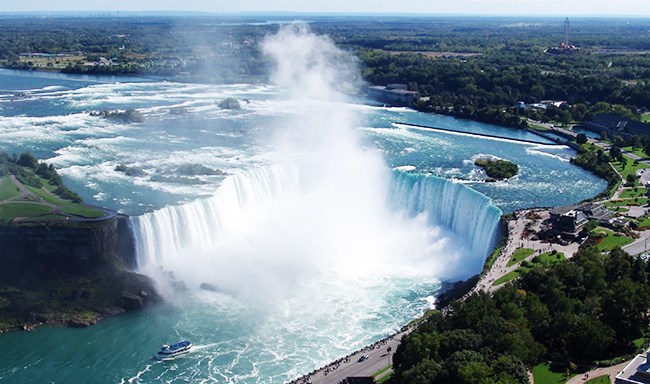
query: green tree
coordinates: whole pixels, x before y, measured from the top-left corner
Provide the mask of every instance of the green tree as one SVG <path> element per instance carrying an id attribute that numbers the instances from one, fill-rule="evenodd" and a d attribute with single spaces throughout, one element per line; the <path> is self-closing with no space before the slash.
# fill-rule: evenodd
<path id="1" fill-rule="evenodd" d="M 428 358 L 425 358 L 409 369 L 402 373 L 400 383 L 407 384 L 435 384 L 438 375 L 442 367 L 435 361 Z"/>
<path id="2" fill-rule="evenodd" d="M 29 151 L 24 151 L 20 156 L 19 161 L 18 159 L 18 164 L 22 166 L 29 167 L 33 169 L 37 169 L 38 165 L 38 161 L 34 156 L 33 157 Z"/>
<path id="3" fill-rule="evenodd" d="M 559 121 L 563 124 L 561 125 L 566 126 L 570 124 L 572 117 L 570 112 L 566 110 L 565 110 L 561 112 L 559 116 Z"/>
<path id="4" fill-rule="evenodd" d="M 589 222 L 582 228 L 586 231 L 591 231 L 597 227 L 598 225 L 598 221 L 596 220 L 589 220 Z"/>
<path id="5" fill-rule="evenodd" d="M 603 312 L 603 322 L 608 325 L 616 331 L 616 340 L 619 345 L 626 346 L 641 335 L 642 331 L 648 328 L 648 310 L 650 307 L 650 287 L 645 285 L 627 280 L 618 280 L 612 286 L 611 291 L 607 292 L 603 300 L 602 308 Z"/>

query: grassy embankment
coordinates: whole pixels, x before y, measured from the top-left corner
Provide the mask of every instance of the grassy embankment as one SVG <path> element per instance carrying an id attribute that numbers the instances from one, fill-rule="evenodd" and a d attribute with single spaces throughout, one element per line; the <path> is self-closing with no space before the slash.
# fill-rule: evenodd
<path id="1" fill-rule="evenodd" d="M 634 241 L 634 240 L 625 236 L 600 227 L 594 229 L 594 233 L 603 233 L 607 236 L 595 246 L 602 252 L 607 252 L 617 247 L 621 247 Z"/>
<path id="2" fill-rule="evenodd" d="M 6 203 L 0 204 L 0 220 L 12 220 L 21 217 L 37 216 L 38 220 L 75 220 L 74 216 L 70 217 L 65 215 L 57 214 L 46 214 L 55 210 L 54 208 L 46 203 L 60 207 L 61 213 L 79 216 L 83 218 L 99 218 L 106 214 L 102 211 L 58 197 L 54 193 L 58 186 L 52 185 L 44 178 L 38 176 L 38 180 L 42 183 L 44 189 L 34 187 L 27 185 L 23 185 L 28 189 L 30 193 L 21 198 L 16 199 Z M 7 176 L 0 178 L 0 201 L 16 198 L 21 195 L 21 189 Z M 29 170 L 26 166 L 22 168 Z M 49 193 L 44 190 L 45 188 Z"/>
<path id="3" fill-rule="evenodd" d="M 60 70 L 66 67 L 70 63 L 74 64 L 76 63 L 85 62 L 85 56 L 79 55 L 69 55 L 71 56 L 57 57 L 30 57 L 20 58 L 18 62 L 26 64 L 30 62 L 32 63 L 34 68 L 43 69 L 56 69 Z"/>
<path id="4" fill-rule="evenodd" d="M 596 377 L 589 380 L 584 383 L 586 384 L 611 384 L 611 381 L 608 375 L 604 375 L 602 376 Z"/>
<path id="5" fill-rule="evenodd" d="M 386 367 L 371 375 L 371 377 L 375 378 L 393 367 L 392 363 Z M 376 382 L 378 383 L 382 383 L 387 381 L 393 376 L 393 372 L 391 370 L 391 372 L 377 380 Z"/>
<path id="6" fill-rule="evenodd" d="M 496 280 L 493 284 L 494 287 L 517 278 L 526 272 L 530 270 L 536 265 L 541 263 L 546 264 L 556 263 L 566 259 L 562 253 L 556 252 L 557 253 L 547 252 L 533 258 L 530 262 L 526 261 L 522 262 L 520 267 Z M 521 248 L 516 250 L 507 266 L 511 266 L 531 255 L 534 251 L 531 249 Z M 519 261 L 513 261 L 516 257 Z"/>
<path id="7" fill-rule="evenodd" d="M 553 366 L 548 363 L 542 363 L 533 367 L 532 371 L 534 378 L 534 383 L 553 384 L 562 384 L 566 383 L 567 379 L 572 377 L 576 375 L 575 373 L 571 374 L 567 378 L 566 369 L 563 367 L 559 367 Z"/>
<path id="8" fill-rule="evenodd" d="M 0 179 L 0 201 L 16 197 L 20 195 L 20 190 L 16 184 L 12 180 L 8 178 Z"/>

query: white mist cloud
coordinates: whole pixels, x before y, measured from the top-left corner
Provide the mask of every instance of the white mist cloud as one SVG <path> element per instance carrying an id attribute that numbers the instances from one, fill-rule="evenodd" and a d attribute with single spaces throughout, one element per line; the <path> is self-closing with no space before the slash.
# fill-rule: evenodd
<path id="1" fill-rule="evenodd" d="M 354 88 L 354 83 L 359 81 L 359 74 L 356 57 L 338 49 L 328 37 L 320 36 L 310 33 L 307 24 L 296 22 L 281 27 L 277 34 L 267 37 L 263 43 L 263 52 L 273 60 L 275 65 L 273 79 L 278 86 L 291 92 L 296 97 L 300 99 L 308 98 L 337 101 L 341 101 L 341 90 L 346 88 Z"/>
<path id="2" fill-rule="evenodd" d="M 467 275 L 468 269 L 459 261 L 470 252 L 461 238 L 442 227 L 432 227 L 425 214 L 409 219 L 388 208 L 390 172 L 378 150 L 361 146 L 356 127 L 360 125 L 360 117 L 346 102 L 340 86 L 353 87 L 358 78 L 355 61 L 350 55 L 336 48 L 329 38 L 310 33 L 305 25 L 295 24 L 280 28 L 278 34 L 265 38 L 263 51 L 275 62 L 272 80 L 293 106 L 293 111 L 274 128 L 278 166 L 237 176 L 224 183 L 209 204 L 215 205 L 208 210 L 206 203 L 192 203 L 165 214 L 156 212 L 148 218 L 162 244 L 154 252 L 166 270 L 173 270 L 176 276 L 192 286 L 207 282 L 240 292 L 242 296 L 267 308 L 291 301 L 320 312 L 326 311 L 313 298 L 328 302 L 335 298 L 356 301 L 366 309 L 384 300 L 381 292 L 400 281 L 433 284 L 437 279 Z M 175 240 L 195 236 L 191 246 L 177 247 Z M 164 229 L 168 225 L 182 227 Z"/>

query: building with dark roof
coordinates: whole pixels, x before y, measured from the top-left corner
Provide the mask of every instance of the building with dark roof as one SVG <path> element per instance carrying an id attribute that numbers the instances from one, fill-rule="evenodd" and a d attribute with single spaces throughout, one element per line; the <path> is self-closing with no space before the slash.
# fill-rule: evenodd
<path id="1" fill-rule="evenodd" d="M 368 89 L 368 97 L 375 100 L 395 106 L 412 106 L 415 100 L 419 100 L 420 96 L 419 92 L 413 91 L 408 91 L 406 84 L 390 84 L 386 87 L 380 86 L 370 86 Z"/>
<path id="2" fill-rule="evenodd" d="M 584 226 L 589 220 L 585 214 L 575 206 L 563 206 L 554 208 L 550 213 L 550 216 L 553 221 L 552 228 L 556 231 L 570 233 L 576 232 Z"/>
<path id="3" fill-rule="evenodd" d="M 590 220 L 597 220 L 600 225 L 612 227 L 617 227 L 624 226 L 628 223 L 625 219 L 614 217 L 614 213 L 608 210 L 604 205 L 595 203 L 586 203 L 581 205 L 559 206 L 550 211 L 550 217 L 553 222 L 552 226 L 556 231 L 572 233 L 580 229 Z"/>
<path id="4" fill-rule="evenodd" d="M 614 134 L 616 134 L 626 139 L 634 134 L 639 136 L 643 134 L 650 136 L 650 124 L 647 124 L 621 117 L 613 114 L 605 113 L 596 115 L 592 119 L 592 121 L 585 123 L 585 129 L 593 131 L 597 133 L 607 132 L 609 138 Z"/>

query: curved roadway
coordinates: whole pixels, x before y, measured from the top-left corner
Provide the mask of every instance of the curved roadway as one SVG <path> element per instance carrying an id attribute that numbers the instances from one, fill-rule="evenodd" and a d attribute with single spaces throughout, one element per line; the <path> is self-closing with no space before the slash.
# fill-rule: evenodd
<path id="1" fill-rule="evenodd" d="M 51 207 L 53 211 L 22 217 L 13 218 L 15 221 L 26 222 L 51 221 L 66 221 L 72 218 L 77 222 L 95 222 L 108 220 L 114 218 L 118 213 L 109 209 L 83 204 L 78 206 L 104 212 L 103 216 L 92 218 L 87 217 L 70 213 L 66 213 L 61 210 L 65 207 L 48 202 L 41 197 L 33 193 L 28 189 L 13 175 L 9 175 L 9 180 L 15 184 L 20 190 L 20 195 L 0 201 L 0 204 L 9 203 L 32 203 Z M 39 219 L 40 216 L 52 215 L 53 214 L 66 217 L 59 219 L 53 219 L 49 218 L 43 219 Z M 55 198 L 62 199 L 56 196 L 46 189 L 42 188 L 43 191 Z"/>

